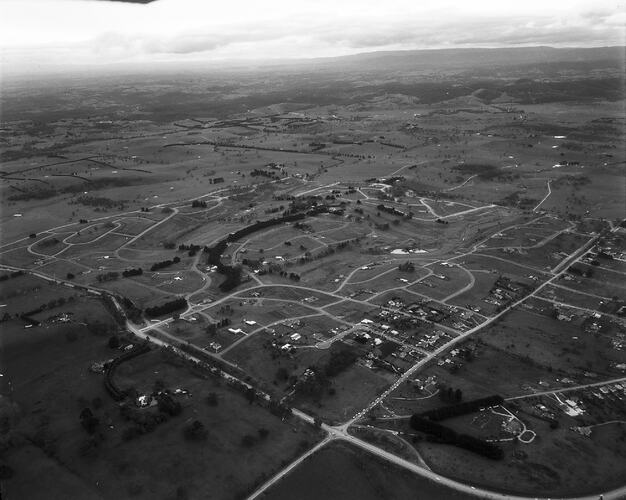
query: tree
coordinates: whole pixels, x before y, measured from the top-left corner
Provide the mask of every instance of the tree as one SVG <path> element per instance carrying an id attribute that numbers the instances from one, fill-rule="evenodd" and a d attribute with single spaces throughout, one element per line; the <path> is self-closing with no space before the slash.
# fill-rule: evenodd
<path id="1" fill-rule="evenodd" d="M 157 400 L 159 411 L 169 414 L 171 416 L 175 416 L 181 413 L 182 408 L 179 402 L 174 400 L 169 394 L 162 393 L 158 395 Z"/>
<path id="2" fill-rule="evenodd" d="M 185 438 L 194 441 L 207 440 L 208 432 L 205 427 L 203 423 L 198 420 L 195 420 L 185 427 L 184 432 Z"/>
<path id="3" fill-rule="evenodd" d="M 269 430 L 265 428 L 260 428 L 258 431 L 259 436 L 261 439 L 265 439 L 267 438 L 269 434 Z"/>
<path id="4" fill-rule="evenodd" d="M 441 401 L 445 401 L 446 399 L 447 392 L 447 388 L 443 385 L 440 385 L 439 390 L 439 398 Z"/>
<path id="5" fill-rule="evenodd" d="M 276 379 L 280 381 L 285 381 L 289 378 L 289 374 L 288 370 L 284 367 L 279 367 L 276 373 Z"/>
<path id="6" fill-rule="evenodd" d="M 461 389 L 456 389 L 455 394 L 455 400 L 456 402 L 460 402 L 462 399 L 462 393 Z"/>
<path id="7" fill-rule="evenodd" d="M 248 387 L 245 394 L 246 396 L 247 401 L 248 399 L 249 404 L 252 404 L 254 402 L 256 395 L 254 388 Z"/>
<path id="8" fill-rule="evenodd" d="M 207 402 L 209 405 L 210 406 L 216 406 L 219 404 L 219 400 L 217 394 L 214 392 L 212 392 L 208 394 L 207 398 Z"/>
<path id="9" fill-rule="evenodd" d="M 75 277 L 76 276 L 72 273 L 68 272 L 66 276 L 67 279 L 69 280 L 73 280 Z"/>
<path id="10" fill-rule="evenodd" d="M 255 443 L 256 442 L 255 437 L 249 434 L 247 434 L 242 437 L 242 441 L 241 442 L 243 447 L 252 447 Z"/>
<path id="11" fill-rule="evenodd" d="M 93 415 L 93 413 L 90 408 L 84 408 L 80 414 L 80 420 L 83 427 L 88 433 L 93 435 L 99 425 L 99 419 Z"/>
<path id="12" fill-rule="evenodd" d="M 9 479 L 13 476 L 14 472 L 12 468 L 6 464 L 2 464 L 1 466 L 0 464 L 0 479 L 4 480 Z"/>
<path id="13" fill-rule="evenodd" d="M 189 496 L 188 492 L 184 486 L 178 486 L 176 490 L 176 500 L 188 500 Z"/>
<path id="14" fill-rule="evenodd" d="M 112 349 L 116 349 L 120 347 L 121 343 L 119 337 L 116 335 L 114 335 L 109 338 L 108 345 L 108 347 Z"/>

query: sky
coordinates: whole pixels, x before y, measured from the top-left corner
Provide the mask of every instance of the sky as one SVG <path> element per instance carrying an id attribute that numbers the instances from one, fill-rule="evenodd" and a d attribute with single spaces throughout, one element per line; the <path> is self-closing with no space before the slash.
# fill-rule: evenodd
<path id="1" fill-rule="evenodd" d="M 235 60 L 256 60 L 337 56 L 371 51 L 465 47 L 504 47 L 546 45 L 558 47 L 624 45 L 626 28 L 626 0 L 285 0 L 159 0 L 148 5 L 96 0 L 0 0 L 0 64 L 3 72 L 37 71 L 70 66 L 194 61 L 221 62 Z"/>

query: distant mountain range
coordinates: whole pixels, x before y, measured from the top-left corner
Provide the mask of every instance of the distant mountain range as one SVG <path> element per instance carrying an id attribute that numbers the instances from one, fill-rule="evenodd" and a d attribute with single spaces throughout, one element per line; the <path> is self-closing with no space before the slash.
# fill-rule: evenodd
<path id="1" fill-rule="evenodd" d="M 478 48 L 384 51 L 361 53 L 353 55 L 293 61 L 282 61 L 277 65 L 284 64 L 299 66 L 314 66 L 351 70 L 359 69 L 397 71 L 423 70 L 427 69 L 438 70 L 470 68 L 474 69 L 501 66 L 545 65 L 561 63 L 586 64 L 597 64 L 624 67 L 626 59 L 626 47 L 620 46 L 585 48 L 557 48 L 544 46 L 534 47 L 498 48 Z"/>

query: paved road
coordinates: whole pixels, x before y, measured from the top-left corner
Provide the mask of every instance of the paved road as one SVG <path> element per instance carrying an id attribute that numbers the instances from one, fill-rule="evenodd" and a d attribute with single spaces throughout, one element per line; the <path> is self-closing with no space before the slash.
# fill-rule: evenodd
<path id="1" fill-rule="evenodd" d="M 297 467 L 305 460 L 335 438 L 335 435 L 329 434 L 319 443 L 295 460 L 273 477 L 262 485 L 249 496 L 247 500 L 253 500 L 257 498 Z"/>
<path id="2" fill-rule="evenodd" d="M 453 264 L 456 266 L 464 270 L 468 274 L 470 278 L 470 282 L 466 286 L 459 290 L 458 290 L 444 298 L 441 302 L 445 303 L 455 297 L 462 294 L 471 289 L 474 285 L 476 280 L 472 272 L 457 264 Z"/>
<path id="3" fill-rule="evenodd" d="M 505 401 L 512 401 L 522 399 L 562 393 L 586 389 L 596 387 L 600 387 L 617 383 L 626 382 L 626 377 L 617 378 L 593 383 L 550 390 L 516 396 L 505 398 Z"/>
<path id="4" fill-rule="evenodd" d="M 548 179 L 547 184 L 548 191 L 545 197 L 533 208 L 533 212 L 536 212 L 539 207 L 546 201 L 551 194 L 551 184 L 550 186 L 551 181 L 549 180 Z"/>
<path id="5" fill-rule="evenodd" d="M 449 188 L 448 188 L 443 191 L 448 192 L 453 191 L 458 189 L 462 187 L 468 183 L 471 180 L 476 177 L 477 177 L 477 174 L 475 174 L 469 177 L 469 178 L 462 183 L 456 186 Z"/>

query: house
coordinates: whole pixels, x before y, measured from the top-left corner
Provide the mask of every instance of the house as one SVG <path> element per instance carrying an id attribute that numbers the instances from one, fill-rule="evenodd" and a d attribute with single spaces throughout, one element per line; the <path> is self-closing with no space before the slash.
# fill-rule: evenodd
<path id="1" fill-rule="evenodd" d="M 138 407 L 145 407 L 149 406 L 152 402 L 152 397 L 149 395 L 141 395 L 137 397 L 135 402 Z"/>
<path id="2" fill-rule="evenodd" d="M 301 336 L 298 332 L 294 333 L 289 337 L 292 341 L 296 342 L 300 340 L 301 338 Z"/>
<path id="3" fill-rule="evenodd" d="M 244 320 L 244 323 L 247 325 L 252 326 L 257 324 L 257 322 L 252 320 Z"/>

